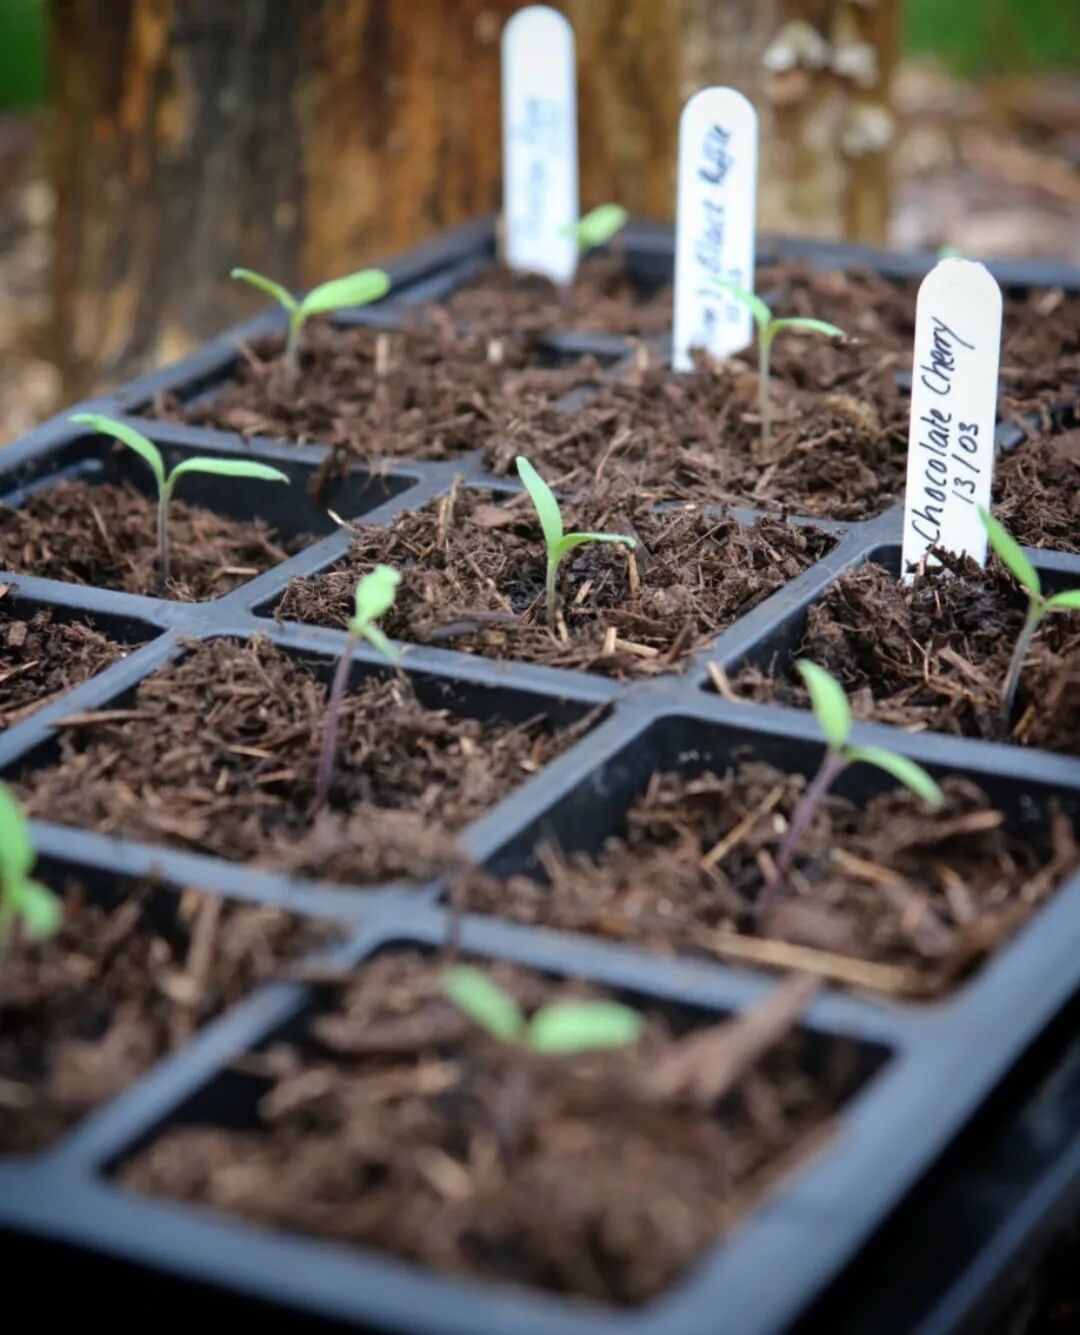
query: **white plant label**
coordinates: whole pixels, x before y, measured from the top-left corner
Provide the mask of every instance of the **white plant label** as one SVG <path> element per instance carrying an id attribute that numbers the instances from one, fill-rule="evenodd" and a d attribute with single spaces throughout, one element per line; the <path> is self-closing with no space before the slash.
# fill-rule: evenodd
<path id="1" fill-rule="evenodd" d="M 502 73 L 504 258 L 512 269 L 543 274 L 559 284 L 571 281 L 577 265 L 577 241 L 573 235 L 565 235 L 563 229 L 579 220 L 575 51 L 573 30 L 565 17 L 547 5 L 533 5 L 516 12 L 504 27 L 502 38 Z"/>
<path id="2" fill-rule="evenodd" d="M 730 356 L 749 345 L 753 331 L 751 314 L 744 304 L 713 286 L 716 279 L 753 290 L 754 278 L 758 138 L 758 117 L 753 105 L 739 92 L 726 87 L 709 87 L 693 95 L 682 110 L 679 132 L 673 344 L 672 365 L 681 372 L 692 367 L 691 349 L 701 348 L 713 356 Z"/>
<path id="3" fill-rule="evenodd" d="M 981 263 L 953 257 L 939 262 L 921 283 L 917 304 L 902 553 L 903 579 L 911 581 L 910 566 L 924 560 L 931 546 L 966 554 L 985 565 L 988 537 L 979 516 L 979 507 L 990 508 L 1003 302 L 999 285 Z"/>

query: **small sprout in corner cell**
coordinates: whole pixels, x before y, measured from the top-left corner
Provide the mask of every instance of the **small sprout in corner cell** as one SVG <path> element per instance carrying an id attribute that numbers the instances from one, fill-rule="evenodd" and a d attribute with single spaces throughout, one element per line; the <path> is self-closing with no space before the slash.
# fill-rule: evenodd
<path id="1" fill-rule="evenodd" d="M 627 1046 L 638 1039 L 645 1025 L 644 1017 L 630 1007 L 611 1001 L 565 1001 L 543 1006 L 528 1020 L 514 1000 L 483 971 L 475 967 L 459 966 L 446 971 L 443 988 L 451 1001 L 472 1020 L 499 1041 L 524 1047 L 541 1054 L 565 1055 Z"/>
<path id="2" fill-rule="evenodd" d="M 59 927 L 62 916 L 61 901 L 46 886 L 29 876 L 37 857 L 20 804 L 9 787 L 0 783 L 0 960 L 2 960 L 14 931 L 19 929 L 30 939 L 42 939 L 53 935 Z"/>
<path id="3" fill-rule="evenodd" d="M 607 533 L 589 532 L 565 533 L 559 506 L 554 494 L 527 459 L 519 456 L 516 461 L 518 476 L 528 491 L 539 519 L 547 550 L 546 599 L 546 613 L 549 626 L 554 630 L 558 571 L 563 559 L 571 550 L 591 542 L 616 543 L 632 548 L 636 547 L 636 540 L 630 536 Z"/>
<path id="4" fill-rule="evenodd" d="M 945 799 L 939 786 L 921 766 L 906 757 L 876 746 L 852 746 L 848 744 L 853 722 L 849 703 L 843 689 L 831 675 L 817 664 L 801 660 L 795 663 L 810 695 L 812 707 L 826 739 L 827 747 L 820 767 L 793 811 L 786 833 L 758 904 L 759 913 L 772 907 L 800 841 L 809 827 L 818 807 L 837 778 L 847 766 L 861 762 L 873 765 L 890 774 L 933 808 L 941 807 Z"/>
<path id="5" fill-rule="evenodd" d="M 1044 595 L 1038 573 L 1017 542 L 1003 525 L 980 506 L 979 515 L 986 529 L 991 546 L 1001 561 L 1025 590 L 1029 599 L 1027 615 L 1012 654 L 1002 691 L 1000 718 L 1002 731 L 1007 735 L 1021 673 L 1035 635 L 1043 618 L 1051 612 L 1080 610 L 1080 589 L 1068 590 L 1049 596 Z"/>
<path id="6" fill-rule="evenodd" d="M 72 422 L 90 427 L 103 434 L 111 436 L 139 455 L 152 471 L 158 487 L 158 512 L 157 531 L 160 585 L 163 589 L 169 580 L 168 509 L 176 483 L 184 475 L 194 473 L 288 483 L 287 475 L 273 467 L 253 461 L 198 456 L 186 459 L 167 472 L 162 454 L 155 444 L 129 425 L 101 415 L 82 413 L 70 417 Z"/>
<path id="7" fill-rule="evenodd" d="M 248 283 L 271 295 L 288 313 L 288 330 L 284 360 L 286 375 L 291 380 L 295 379 L 299 367 L 298 348 L 301 331 L 307 319 L 313 315 L 333 312 L 347 307 L 362 306 L 380 300 L 390 290 L 390 279 L 384 271 L 377 269 L 362 270 L 338 279 L 331 280 L 315 288 L 299 301 L 282 285 L 254 271 L 244 268 L 233 268 L 229 276 Z"/>
<path id="8" fill-rule="evenodd" d="M 377 565 L 369 574 L 360 579 L 356 587 L 354 615 L 347 622 L 347 639 L 336 669 L 327 705 L 325 731 L 318 766 L 313 814 L 319 811 L 327 799 L 331 780 L 341 706 L 354 648 L 360 639 L 365 639 L 396 667 L 401 655 L 375 622 L 393 606 L 400 577 L 399 572 L 384 565 Z"/>
<path id="9" fill-rule="evenodd" d="M 605 246 L 624 228 L 629 219 L 629 213 L 624 207 L 616 203 L 604 203 L 592 209 L 577 222 L 565 224 L 561 229 L 562 235 L 576 237 L 579 254 Z"/>
<path id="10" fill-rule="evenodd" d="M 767 451 L 771 441 L 771 410 L 770 387 L 771 348 L 777 335 L 783 331 L 814 332 L 836 338 L 846 338 L 845 331 L 834 325 L 818 319 L 799 317 L 775 318 L 767 304 L 755 294 L 733 283 L 716 279 L 715 286 L 727 292 L 749 309 L 758 330 L 759 384 L 759 413 L 761 421 L 761 441 L 763 451 Z"/>

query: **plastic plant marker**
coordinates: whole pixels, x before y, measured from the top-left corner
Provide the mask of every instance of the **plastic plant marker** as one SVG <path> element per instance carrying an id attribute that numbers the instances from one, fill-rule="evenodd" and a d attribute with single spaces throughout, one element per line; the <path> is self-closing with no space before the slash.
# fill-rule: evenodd
<path id="1" fill-rule="evenodd" d="M 530 5 L 516 12 L 505 25 L 502 38 L 502 94 L 504 255 L 509 268 L 543 275 L 562 285 L 573 279 L 578 257 L 577 236 L 567 233 L 566 224 L 578 217 L 578 174 L 575 45 L 570 21 L 548 5 Z"/>
<path id="2" fill-rule="evenodd" d="M 711 356 L 730 356 L 750 344 L 753 326 L 749 308 L 716 289 L 719 280 L 750 290 L 754 278 L 758 139 L 758 118 L 754 107 L 742 94 L 730 88 L 710 87 L 697 92 L 686 104 L 680 117 L 676 214 L 675 275 L 672 365 L 677 372 L 692 369 L 692 351 L 698 347 Z"/>
<path id="3" fill-rule="evenodd" d="M 993 469 L 1003 295 L 998 284 L 985 267 L 971 260 L 950 258 L 940 261 L 922 282 L 918 294 L 903 530 L 902 578 L 910 583 L 920 563 L 938 564 L 929 551 L 934 545 L 957 554 L 965 553 L 985 565 L 987 536 L 978 511 L 989 506 Z"/>

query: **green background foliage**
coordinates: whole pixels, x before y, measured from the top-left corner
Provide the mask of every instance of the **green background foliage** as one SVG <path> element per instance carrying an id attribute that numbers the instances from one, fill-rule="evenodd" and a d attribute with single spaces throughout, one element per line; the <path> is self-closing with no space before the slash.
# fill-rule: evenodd
<path id="1" fill-rule="evenodd" d="M 28 108 L 40 105 L 44 101 L 46 88 L 45 0 L 0 0 L 0 108 Z"/>
<path id="2" fill-rule="evenodd" d="M 905 20 L 905 49 L 911 54 L 935 54 L 960 75 L 995 74 L 1026 71 L 1043 67 L 1080 68 L 1080 0 L 907 0 Z"/>

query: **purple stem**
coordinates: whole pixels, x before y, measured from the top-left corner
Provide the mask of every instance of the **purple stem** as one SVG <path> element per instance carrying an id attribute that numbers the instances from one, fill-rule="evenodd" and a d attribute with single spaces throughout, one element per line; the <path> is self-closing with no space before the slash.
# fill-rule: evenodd
<path id="1" fill-rule="evenodd" d="M 756 910 L 759 917 L 763 917 L 774 907 L 798 845 L 806 832 L 821 801 L 846 764 L 843 752 L 829 747 L 826 752 L 819 769 L 797 804 L 789 823 L 788 828 L 774 863 L 773 870 L 757 900 Z"/>
<path id="2" fill-rule="evenodd" d="M 336 669 L 327 705 L 325 730 L 318 768 L 315 795 L 312 810 L 312 816 L 318 813 L 325 803 L 329 793 L 333 769 L 337 734 L 343 696 L 347 682 L 356 638 L 349 634 Z"/>

